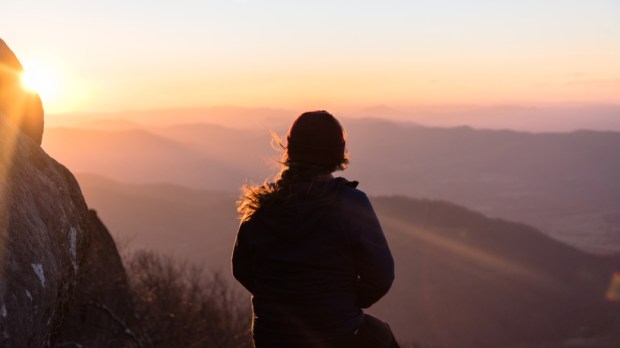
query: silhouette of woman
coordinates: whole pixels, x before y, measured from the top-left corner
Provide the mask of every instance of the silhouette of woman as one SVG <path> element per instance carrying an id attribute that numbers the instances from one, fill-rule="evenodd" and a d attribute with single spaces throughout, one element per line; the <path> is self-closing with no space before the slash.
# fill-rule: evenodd
<path id="1" fill-rule="evenodd" d="M 345 136 L 340 123 L 325 110 L 303 113 L 293 123 L 287 136 L 287 147 L 282 159 L 282 170 L 274 182 L 252 187 L 244 187 L 244 193 L 238 204 L 241 221 L 234 247 L 232 258 L 233 275 L 252 295 L 253 318 L 252 329 L 254 344 L 257 348 L 295 348 L 399 347 L 387 323 L 362 312 L 387 293 L 394 278 L 393 259 L 378 220 L 366 195 L 356 188 L 357 183 L 331 176 L 335 170 L 344 170 L 348 164 L 348 154 L 345 150 Z"/>

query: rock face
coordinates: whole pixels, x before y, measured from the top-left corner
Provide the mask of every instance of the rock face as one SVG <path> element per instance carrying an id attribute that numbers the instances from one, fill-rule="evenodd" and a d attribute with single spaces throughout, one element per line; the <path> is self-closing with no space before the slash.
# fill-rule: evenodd
<path id="1" fill-rule="evenodd" d="M 49 346 L 61 326 L 66 306 L 69 302 L 77 282 L 86 247 L 89 241 L 89 219 L 88 210 L 77 182 L 69 171 L 44 153 L 39 146 L 26 137 L 11 123 L 0 117 L 0 347 L 36 347 Z"/>
<path id="2" fill-rule="evenodd" d="M 140 346 L 142 341 L 138 323 L 134 316 L 124 268 L 114 242 L 109 233 L 94 211 L 88 210 L 77 182 L 69 171 L 51 158 L 9 122 L 0 117 L 0 347 L 41 347 L 52 346 L 125 347 Z"/>
<path id="3" fill-rule="evenodd" d="M 39 145 L 41 144 L 44 124 L 44 112 L 41 100 L 38 94 L 29 92 L 22 88 L 19 75 L 23 72 L 23 67 L 15 55 L 2 39 L 0 39 L 0 114 L 21 129 L 21 131 Z"/>
<path id="4" fill-rule="evenodd" d="M 129 292 L 127 278 L 121 259 L 113 239 L 106 228 L 98 217 L 95 211 L 91 210 L 89 216 L 90 243 L 86 249 L 85 257 L 80 268 L 76 290 L 72 299 L 57 341 L 57 345 L 67 347 L 140 347 L 145 340 L 134 312 Z"/>

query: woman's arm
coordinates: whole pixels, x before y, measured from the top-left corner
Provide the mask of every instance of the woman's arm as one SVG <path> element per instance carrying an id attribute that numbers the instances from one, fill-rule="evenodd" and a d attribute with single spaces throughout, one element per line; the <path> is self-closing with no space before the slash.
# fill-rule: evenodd
<path id="1" fill-rule="evenodd" d="M 247 233 L 248 235 L 247 226 L 248 222 L 242 222 L 240 225 L 235 242 L 232 255 L 232 272 L 234 277 L 249 291 L 253 294 L 254 284 L 252 266 L 252 249 L 249 244 Z"/>
<path id="2" fill-rule="evenodd" d="M 353 237 L 355 252 L 356 264 L 358 275 L 358 305 L 362 308 L 368 308 L 386 294 L 390 288 L 394 279 L 394 262 L 385 237 L 377 217 L 367 196 L 358 190 L 359 194 L 351 219 L 351 224 L 353 228 Z"/>

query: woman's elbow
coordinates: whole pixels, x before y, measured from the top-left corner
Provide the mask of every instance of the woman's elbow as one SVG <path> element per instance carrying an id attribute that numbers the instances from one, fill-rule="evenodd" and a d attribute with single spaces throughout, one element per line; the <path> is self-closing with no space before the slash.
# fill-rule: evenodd
<path id="1" fill-rule="evenodd" d="M 358 304 L 360 308 L 367 308 L 371 306 L 385 296 L 390 289 L 393 283 L 394 279 L 394 272 L 382 274 L 382 277 L 378 277 L 370 284 L 360 281 L 359 289 L 358 294 Z"/>

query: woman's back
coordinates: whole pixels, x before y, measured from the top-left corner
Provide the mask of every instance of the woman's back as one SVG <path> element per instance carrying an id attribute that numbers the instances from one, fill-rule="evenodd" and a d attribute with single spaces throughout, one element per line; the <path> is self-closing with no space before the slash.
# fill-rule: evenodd
<path id="1" fill-rule="evenodd" d="M 332 340 L 354 331 L 363 319 L 363 314 L 356 302 L 356 277 L 352 237 L 342 221 L 340 191 L 346 188 L 347 182 L 343 179 L 335 179 L 319 185 L 315 183 L 313 189 L 321 192 L 310 199 L 302 195 L 311 183 L 298 183 L 295 188 L 298 194 L 294 194 L 290 204 L 260 211 L 249 221 L 242 224 L 239 231 L 239 243 L 248 243 L 253 252 L 250 260 L 252 271 L 252 287 L 254 315 L 254 335 L 257 340 L 270 340 L 276 337 L 279 344 L 293 344 L 309 337 L 316 339 Z"/>

